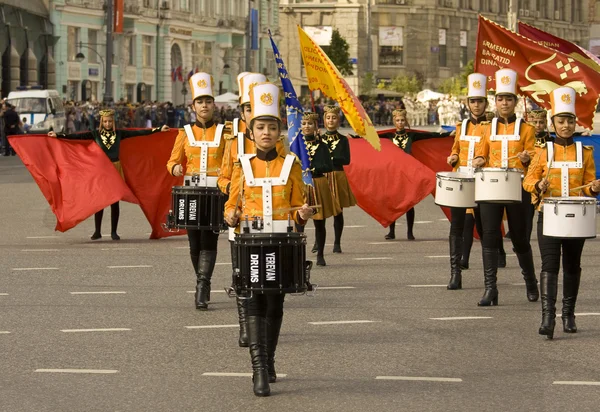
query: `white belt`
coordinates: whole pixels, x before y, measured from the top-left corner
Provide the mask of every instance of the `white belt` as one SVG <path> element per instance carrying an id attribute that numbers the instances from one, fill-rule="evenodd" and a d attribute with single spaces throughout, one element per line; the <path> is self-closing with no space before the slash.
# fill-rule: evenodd
<path id="1" fill-rule="evenodd" d="M 288 233 L 288 220 L 272 220 L 272 229 L 267 228 L 266 222 L 262 221 L 266 224 L 263 230 L 252 229 L 252 220 L 248 220 L 249 233 Z M 240 233 L 246 233 L 244 232 L 246 225 L 245 218 L 241 218 L 239 226 Z M 293 220 L 290 222 L 293 228 L 294 224 Z"/>
<path id="2" fill-rule="evenodd" d="M 472 177 L 474 174 L 474 168 L 469 166 L 459 166 L 458 170 L 457 170 L 458 172 L 466 174 Z"/>
<path id="3" fill-rule="evenodd" d="M 205 187 L 217 187 L 218 177 L 214 176 L 206 176 L 206 184 L 200 184 L 200 175 L 185 175 L 184 180 L 184 186 Z"/>

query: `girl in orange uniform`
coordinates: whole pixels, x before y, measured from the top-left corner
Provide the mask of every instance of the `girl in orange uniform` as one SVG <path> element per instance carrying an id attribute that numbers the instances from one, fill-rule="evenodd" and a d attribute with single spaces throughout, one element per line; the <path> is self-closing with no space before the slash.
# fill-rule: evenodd
<path id="1" fill-rule="evenodd" d="M 566 197 L 575 194 L 570 188 L 590 185 L 580 190 L 584 196 L 596 197 L 600 192 L 600 180 L 595 179 L 595 167 L 592 150 L 577 143 L 573 139 L 576 122 L 575 105 L 576 93 L 574 89 L 567 87 L 560 87 L 551 92 L 552 116 L 552 125 L 556 133 L 555 142 L 546 142 L 546 146 L 539 151 L 532 162 L 523 184 L 525 190 L 541 197 Z M 540 275 L 542 308 L 542 321 L 538 333 L 552 340 L 555 326 L 558 273 L 560 269 L 561 247 L 563 255 L 563 300 L 562 315 L 563 329 L 565 333 L 577 333 L 574 311 L 579 289 L 581 274 L 581 256 L 585 240 L 580 238 L 561 238 L 544 236 L 543 210 L 538 207 L 538 221 L 537 228 L 538 240 L 542 261 L 542 270 Z M 566 168 L 568 176 L 563 176 Z"/>

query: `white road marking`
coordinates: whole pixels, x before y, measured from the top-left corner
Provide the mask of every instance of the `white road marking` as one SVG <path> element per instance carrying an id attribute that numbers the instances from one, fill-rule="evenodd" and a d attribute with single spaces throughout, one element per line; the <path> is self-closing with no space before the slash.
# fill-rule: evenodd
<path id="1" fill-rule="evenodd" d="M 101 328 L 99 329 L 65 329 L 60 331 L 62 332 L 69 333 L 90 332 L 105 332 L 126 331 L 131 331 L 131 329 L 127 328 Z"/>
<path id="2" fill-rule="evenodd" d="M 577 317 L 582 316 L 600 316 L 600 313 L 575 313 L 576 318 Z M 555 315 L 558 317 L 562 317 L 562 315 L 560 314 Z"/>
<path id="3" fill-rule="evenodd" d="M 37 268 L 33 267 L 31 268 L 12 268 L 13 271 L 25 271 L 42 270 L 56 270 L 60 269 L 55 267 Z"/>
<path id="4" fill-rule="evenodd" d="M 371 242 L 367 244 L 372 245 L 385 245 L 383 244 L 393 245 L 396 243 L 392 241 L 387 240 L 389 241 L 383 242 Z"/>
<path id="5" fill-rule="evenodd" d="M 356 289 L 356 287 L 350 286 L 328 286 L 330 287 L 325 286 L 323 287 L 319 286 L 318 289 L 319 290 L 329 290 L 348 289 Z"/>
<path id="6" fill-rule="evenodd" d="M 7 296 L 10 294 L 6 293 L 0 293 L 0 296 Z"/>
<path id="7" fill-rule="evenodd" d="M 446 218 L 441 218 L 443 219 L 438 219 L 438 221 L 448 221 L 448 219 Z"/>
<path id="8" fill-rule="evenodd" d="M 68 292 L 72 295 L 89 295 L 108 294 L 125 294 L 128 292 L 124 291 L 81 291 L 77 292 Z"/>
<path id="9" fill-rule="evenodd" d="M 422 224 L 433 223 L 433 221 L 416 221 L 413 223 L 418 224 Z"/>
<path id="10" fill-rule="evenodd" d="M 354 260 L 360 260 L 358 261 L 367 260 L 393 260 L 393 258 L 391 257 L 371 257 L 369 258 L 354 258 Z"/>
<path id="11" fill-rule="evenodd" d="M 183 246 L 179 247 L 174 247 L 174 249 L 187 249 L 190 247 L 188 246 Z"/>
<path id="12" fill-rule="evenodd" d="M 408 285 L 408 287 L 419 288 L 437 287 L 447 287 L 447 285 L 445 284 L 441 284 L 437 285 L 433 284 L 425 284 L 423 285 Z"/>
<path id="13" fill-rule="evenodd" d="M 462 379 L 458 378 L 431 377 L 420 377 L 398 376 L 378 376 L 374 379 L 379 380 L 389 380 L 412 381 L 419 381 L 440 382 L 462 382 Z"/>
<path id="14" fill-rule="evenodd" d="M 115 269 L 118 268 L 150 268 L 153 266 L 151 265 L 126 265 L 122 266 L 107 266 L 107 268 Z"/>
<path id="15" fill-rule="evenodd" d="M 211 293 L 226 293 L 225 290 L 221 290 L 217 289 L 218 290 L 211 290 Z M 186 291 L 186 293 L 196 293 L 195 289 L 190 291 Z"/>
<path id="16" fill-rule="evenodd" d="M 492 319 L 493 317 L 473 316 L 469 317 L 451 317 L 431 318 L 428 319 L 432 320 L 468 320 L 487 319 Z"/>
<path id="17" fill-rule="evenodd" d="M 59 249 L 23 249 L 20 251 L 25 252 L 52 252 L 59 251 Z"/>
<path id="18" fill-rule="evenodd" d="M 43 239 L 54 238 L 58 238 L 58 236 L 31 236 L 29 237 L 25 237 L 28 239 Z"/>
<path id="19" fill-rule="evenodd" d="M 379 322 L 381 321 L 363 320 L 355 320 L 353 321 L 326 321 L 312 322 L 308 322 L 309 324 L 314 325 L 324 325 L 343 324 L 353 324 L 374 323 Z"/>
<path id="20" fill-rule="evenodd" d="M 432 255 L 428 256 L 424 256 L 427 258 L 448 258 L 451 256 L 447 255 Z"/>
<path id="21" fill-rule="evenodd" d="M 229 324 L 227 325 L 210 325 L 190 326 L 185 326 L 186 329 L 204 329 L 231 328 L 239 328 L 239 324 Z"/>
<path id="22" fill-rule="evenodd" d="M 114 247 L 110 248 L 101 248 L 101 250 L 105 251 L 122 250 L 138 250 L 138 248 L 134 247 L 128 248 L 130 247 Z"/>
<path id="23" fill-rule="evenodd" d="M 223 377 L 252 377 L 252 373 L 230 373 L 222 372 L 218 373 L 214 372 L 207 372 L 202 374 L 202 376 Z M 277 378 L 282 377 L 287 377 L 287 374 L 281 374 L 277 371 Z"/>
<path id="24" fill-rule="evenodd" d="M 594 381 L 554 381 L 553 384 L 556 385 L 572 385 L 591 386 L 600 386 L 600 382 Z"/>
<path id="25" fill-rule="evenodd" d="M 86 374 L 113 374 L 118 373 L 118 370 L 109 370 L 87 369 L 36 369 L 35 372 L 50 373 L 63 373 Z"/>
<path id="26" fill-rule="evenodd" d="M 343 227 L 346 228 L 363 228 L 367 226 L 362 225 L 347 225 Z"/>
<path id="27" fill-rule="evenodd" d="M 12 332 L 8 331 L 0 331 L 0 334 L 9 334 Z"/>

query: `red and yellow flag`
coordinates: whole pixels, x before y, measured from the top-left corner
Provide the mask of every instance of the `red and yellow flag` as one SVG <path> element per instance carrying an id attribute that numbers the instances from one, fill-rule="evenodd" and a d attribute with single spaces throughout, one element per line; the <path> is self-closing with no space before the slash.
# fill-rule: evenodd
<path id="1" fill-rule="evenodd" d="M 539 43 L 507 29 L 490 20 L 480 16 L 477 43 L 475 63 L 475 71 L 488 76 L 488 89 L 495 89 L 494 73 L 498 70 L 504 68 L 510 68 L 518 72 L 518 86 L 523 95 L 530 97 L 539 105 L 545 108 L 550 109 L 550 93 L 558 87 L 565 86 L 572 87 L 577 92 L 576 109 L 579 125 L 592 129 L 593 119 L 599 96 L 598 89 L 594 86 L 600 82 L 600 73 L 570 56 L 553 49 L 546 47 Z"/>
<path id="2" fill-rule="evenodd" d="M 582 48 L 576 44 L 546 32 L 535 27 L 519 21 L 518 24 L 518 30 L 521 35 L 538 42 L 549 48 L 554 49 L 568 55 L 578 61 L 585 64 L 596 71 L 600 71 L 600 59 L 587 50 Z"/>
<path id="3" fill-rule="evenodd" d="M 325 53 L 308 35 L 300 26 L 298 26 L 302 57 L 304 62 L 308 80 L 308 85 L 311 90 L 319 90 L 328 97 L 338 102 L 347 120 L 356 133 L 365 139 L 377 150 L 381 150 L 379 137 L 370 119 L 359 100 L 334 64 L 330 60 Z"/>

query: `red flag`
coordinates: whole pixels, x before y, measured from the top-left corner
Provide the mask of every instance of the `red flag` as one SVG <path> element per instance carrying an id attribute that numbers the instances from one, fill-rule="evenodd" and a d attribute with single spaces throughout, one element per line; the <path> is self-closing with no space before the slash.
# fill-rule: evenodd
<path id="1" fill-rule="evenodd" d="M 95 141 L 73 141 L 51 138 L 45 135 L 24 135 L 9 136 L 10 144 L 14 148 L 43 193 L 57 219 L 56 230 L 64 232 L 72 228 L 95 213 L 118 201 L 123 200 L 133 203 L 138 202 L 106 155 Z"/>
<path id="2" fill-rule="evenodd" d="M 113 25 L 113 31 L 116 35 L 116 33 L 123 33 L 124 13 L 124 0 L 114 0 L 114 7 L 113 18 L 114 16 Z"/>
<path id="3" fill-rule="evenodd" d="M 435 185 L 435 175 L 432 171 L 410 155 L 399 149 L 388 139 L 380 139 L 382 151 L 377 151 L 366 141 L 362 139 L 349 139 L 351 155 L 351 164 L 344 167 L 352 190 L 357 200 L 358 205 L 376 220 L 386 228 L 393 222 L 431 193 Z"/>
<path id="4" fill-rule="evenodd" d="M 133 192 L 138 198 L 143 212 L 152 227 L 151 240 L 176 235 L 184 235 L 186 231 L 170 232 L 163 230 L 162 224 L 166 222 L 166 217 L 171 207 L 171 190 L 173 186 L 183 185 L 183 177 L 172 177 L 166 167 L 179 129 L 172 129 L 168 132 L 155 133 L 150 135 L 130 138 L 122 141 L 120 157 L 127 183 Z"/>
<path id="5" fill-rule="evenodd" d="M 561 52 L 567 55 L 597 71 L 600 71 L 600 59 L 592 53 L 582 48 L 576 44 L 563 39 L 541 30 L 535 27 L 519 21 L 518 25 L 518 30 L 520 34 L 542 44 L 542 45 Z"/>
<path id="6" fill-rule="evenodd" d="M 586 65 L 561 52 L 546 47 L 532 40 L 511 31 L 485 18 L 480 15 L 475 62 L 475 71 L 488 75 L 488 88 L 495 89 L 494 73 L 501 68 L 510 68 L 518 72 L 518 85 L 521 92 L 531 98 L 539 105 L 550 110 L 550 103 L 549 94 L 558 87 L 565 86 L 571 87 L 577 91 L 576 109 L 578 114 L 578 123 L 587 128 L 591 129 L 599 95 L 596 86 L 600 81 L 600 74 Z"/>

